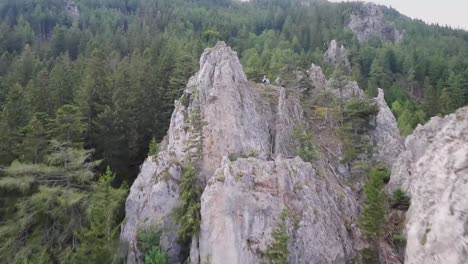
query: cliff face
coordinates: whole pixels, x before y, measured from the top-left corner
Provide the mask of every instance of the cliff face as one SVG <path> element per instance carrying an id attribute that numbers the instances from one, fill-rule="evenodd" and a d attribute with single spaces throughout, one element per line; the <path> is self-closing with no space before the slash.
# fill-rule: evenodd
<path id="1" fill-rule="evenodd" d="M 406 149 L 395 162 L 389 188 L 392 191 L 399 187 L 411 197 L 411 205 L 406 215 L 406 228 L 407 242 L 405 263 L 465 263 L 468 258 L 468 245 L 467 241 L 468 225 L 468 201 L 468 108 L 464 108 L 444 118 L 434 117 L 426 125 L 417 127 L 415 132 L 406 139 L 405 145 Z"/>
<path id="2" fill-rule="evenodd" d="M 375 37 L 380 39 L 384 41 L 393 42 L 400 42 L 403 38 L 403 34 L 396 28 L 394 24 L 386 19 L 382 10 L 382 7 L 371 3 L 366 3 L 356 10 L 351 14 L 349 19 L 346 24 L 346 27 L 352 31 L 356 36 L 359 42 L 366 42 Z"/>

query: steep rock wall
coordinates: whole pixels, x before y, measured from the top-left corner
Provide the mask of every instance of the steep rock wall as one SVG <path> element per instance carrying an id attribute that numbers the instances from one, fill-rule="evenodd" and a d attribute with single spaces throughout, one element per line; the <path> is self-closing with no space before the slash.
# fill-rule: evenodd
<path id="1" fill-rule="evenodd" d="M 426 263 L 430 264 L 440 263 L 455 264 L 466 263 L 468 256 L 468 169 L 468 108 L 463 108 L 452 114 L 443 118 L 434 116 L 425 126 L 418 126 L 412 135 L 408 136 L 405 144 L 406 150 L 399 156 L 394 165 L 388 191 L 400 188 L 411 197 L 411 205 L 406 215 L 406 228 L 407 242 L 405 264 Z"/>

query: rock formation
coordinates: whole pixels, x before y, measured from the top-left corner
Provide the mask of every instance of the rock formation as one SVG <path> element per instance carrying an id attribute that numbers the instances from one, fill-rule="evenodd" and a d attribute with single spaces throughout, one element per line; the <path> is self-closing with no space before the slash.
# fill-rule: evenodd
<path id="1" fill-rule="evenodd" d="M 80 12 L 79 11 L 78 6 L 75 1 L 71 0 L 67 0 L 66 2 L 66 6 L 65 7 L 67 15 L 73 18 L 78 18 L 80 16 Z"/>
<path id="2" fill-rule="evenodd" d="M 361 88 L 358 86 L 357 82 L 348 79 L 342 80 L 337 80 L 331 79 L 327 80 L 323 72 L 321 67 L 314 64 L 312 64 L 310 68 L 307 72 L 309 79 L 312 83 L 317 93 L 318 92 L 327 92 L 335 96 L 340 98 L 349 99 L 353 97 L 364 97 L 365 95 Z"/>
<path id="3" fill-rule="evenodd" d="M 375 121 L 375 129 L 370 131 L 370 134 L 376 147 L 375 154 L 375 159 L 384 162 L 390 169 L 395 162 L 398 156 L 404 150 L 403 141 L 398 128 L 396 119 L 384 99 L 384 91 L 379 88 L 378 91 L 378 96 L 374 100 L 380 109 Z"/>
<path id="4" fill-rule="evenodd" d="M 272 242 L 272 231 L 279 223 L 282 212 L 288 212 L 287 230 L 290 236 L 289 251 L 292 263 L 341 263 L 350 261 L 362 247 L 357 226 L 358 202 L 350 188 L 342 184 L 340 177 L 330 166 L 329 161 L 322 159 L 312 164 L 295 157 L 297 143 L 292 134 L 297 126 L 304 122 L 299 93 L 272 86 L 265 88 L 248 82 L 235 52 L 221 42 L 213 48 L 205 50 L 201 58 L 199 72 L 190 79 L 181 99 L 176 102 L 167 136 L 156 157 L 149 157 L 144 163 L 140 174 L 131 188 L 126 205 L 126 219 L 122 229 L 121 240 L 128 249 L 127 263 L 141 263 L 142 257 L 137 244 L 137 232 L 156 225 L 162 232 L 161 246 L 169 252 L 171 263 L 180 261 L 180 247 L 177 243 L 177 228 L 171 215 L 179 196 L 179 184 L 185 163 L 192 161 L 199 165 L 198 177 L 205 187 L 201 202 L 201 232 L 192 242 L 191 263 L 254 263 L 258 263 Z"/>
<path id="5" fill-rule="evenodd" d="M 232 162 L 226 159 L 208 184 L 202 198 L 202 221 L 199 246 L 200 263 L 260 263 L 262 259 L 262 252 L 266 252 L 272 241 L 272 232 L 279 224 L 281 212 L 285 211 L 288 216 L 288 233 L 291 238 L 289 245 L 290 263 L 346 263 L 356 254 L 352 234 L 356 227 L 358 212 L 356 202 L 350 189 L 342 186 L 329 174 L 317 171 L 312 164 L 303 161 L 299 158 L 289 159 L 279 157 L 272 161 L 262 161 L 254 158 L 242 159 Z"/>
<path id="6" fill-rule="evenodd" d="M 348 59 L 348 53 L 344 46 L 338 47 L 337 41 L 333 39 L 330 43 L 329 47 L 324 56 L 324 60 L 328 63 L 337 66 L 343 66 L 345 70 L 349 73 L 351 69 L 350 63 Z"/>
<path id="7" fill-rule="evenodd" d="M 386 19 L 383 12 L 382 7 L 371 3 L 365 3 L 367 4 L 362 4 L 360 8 L 354 11 L 350 16 L 345 26 L 352 31 L 356 36 L 359 42 L 366 42 L 375 37 L 379 38 L 384 41 L 393 42 L 400 42 L 403 38 L 403 34 L 396 28 L 394 24 Z"/>
<path id="8" fill-rule="evenodd" d="M 468 200 L 468 108 L 464 108 L 444 118 L 434 117 L 425 126 L 418 126 L 412 135 L 408 136 L 405 145 L 406 150 L 399 156 L 393 167 L 391 179 L 388 187 L 390 192 L 399 187 L 411 197 L 411 205 L 406 215 L 406 228 L 407 242 L 405 262 L 410 264 L 423 263 L 433 264 L 438 263 L 448 263 L 452 264 L 465 263 L 468 258 Z"/>

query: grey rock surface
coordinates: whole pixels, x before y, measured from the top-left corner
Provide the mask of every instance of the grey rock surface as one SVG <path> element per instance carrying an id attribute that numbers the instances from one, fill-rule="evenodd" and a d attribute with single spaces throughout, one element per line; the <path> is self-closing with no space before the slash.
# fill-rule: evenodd
<path id="1" fill-rule="evenodd" d="M 142 166 L 141 172 L 132 186 L 126 204 L 126 219 L 121 231 L 121 241 L 128 248 L 127 257 L 128 263 L 141 263 L 142 259 L 136 244 L 138 231 L 153 227 L 163 230 L 163 238 L 162 247 L 169 250 L 170 262 L 177 262 L 180 249 L 177 243 L 177 226 L 173 225 L 172 211 L 176 205 L 179 195 L 178 185 L 184 164 L 190 161 L 197 162 L 200 168 L 199 180 L 205 184 L 219 167 L 224 156 L 252 155 L 265 160 L 277 154 L 291 154 L 294 142 L 290 140 L 290 133 L 301 117 L 302 111 L 295 96 L 287 96 L 286 91 L 272 86 L 268 90 L 247 81 L 245 74 L 235 52 L 230 49 L 224 42 L 219 42 L 215 47 L 205 50 L 200 60 L 200 70 L 190 79 L 181 99 L 176 101 L 165 143 L 156 157 L 149 157 Z"/>
<path id="2" fill-rule="evenodd" d="M 348 79 L 342 80 L 337 80 L 331 79 L 327 80 L 326 76 L 325 76 L 321 67 L 314 64 L 313 63 L 307 71 L 308 76 L 313 85 L 315 89 L 316 93 L 325 92 L 329 93 L 336 97 L 345 99 L 349 99 L 353 97 L 364 97 L 365 95 L 364 91 L 360 88 L 357 82 Z"/>
<path id="3" fill-rule="evenodd" d="M 452 114 L 443 118 L 434 116 L 425 126 L 418 126 L 412 135 L 408 136 L 405 145 L 406 149 L 398 158 L 394 165 L 389 186 L 390 191 L 400 188 L 406 192 L 411 198 L 411 205 L 406 216 L 406 226 L 407 244 L 405 262 L 411 264 L 421 263 L 434 264 L 438 263 L 457 264 L 466 263 L 468 256 L 468 120 L 468 108 L 463 108 Z"/>
<path id="4" fill-rule="evenodd" d="M 365 3 L 367 4 L 362 4 L 360 8 L 352 12 L 345 26 L 350 29 L 356 36 L 359 42 L 366 42 L 375 37 L 379 38 L 384 41 L 393 42 L 400 42 L 403 38 L 403 34 L 395 27 L 394 23 L 389 21 L 386 19 L 382 10 L 382 7 L 371 3 Z"/>
<path id="5" fill-rule="evenodd" d="M 200 113 L 203 118 L 203 154 L 202 169 L 206 182 L 218 167 L 224 155 L 235 154 L 245 154 L 254 153 L 260 158 L 265 159 L 271 155 L 272 141 L 271 134 L 274 129 L 274 111 L 266 100 L 262 97 L 258 86 L 248 82 L 236 53 L 223 42 L 219 42 L 214 48 L 206 49 L 201 58 L 199 72 L 188 81 L 187 90 L 199 104 Z"/>
<path id="6" fill-rule="evenodd" d="M 351 66 L 350 63 L 348 59 L 348 52 L 344 46 L 339 47 L 337 41 L 333 39 L 330 43 L 328 49 L 324 55 L 324 61 L 328 63 L 337 66 L 343 66 L 348 72 L 348 74 L 351 70 Z"/>
<path id="7" fill-rule="evenodd" d="M 295 156 L 297 143 L 293 136 L 292 136 L 296 127 L 302 123 L 303 119 L 303 111 L 299 96 L 289 93 L 288 95 L 284 87 L 280 88 L 278 104 L 276 118 L 275 122 L 276 126 L 275 130 L 274 147 L 272 151 L 275 155 L 275 156 L 280 155 L 287 157 Z"/>
<path id="8" fill-rule="evenodd" d="M 379 88 L 378 91 L 378 96 L 374 100 L 379 108 L 379 112 L 375 121 L 375 129 L 370 131 L 370 134 L 376 148 L 374 157 L 376 160 L 384 162 L 390 169 L 395 162 L 398 156 L 404 150 L 404 142 L 399 131 L 397 121 L 385 100 L 383 90 Z"/>
<path id="9" fill-rule="evenodd" d="M 80 14 L 78 6 L 75 1 L 71 0 L 67 0 L 66 2 L 66 6 L 65 7 L 67 15 L 74 18 L 79 18 Z"/>
<path id="10" fill-rule="evenodd" d="M 269 259 L 262 259 L 262 254 L 266 252 L 273 241 L 272 232 L 278 226 L 282 212 L 287 211 L 287 228 L 290 239 L 289 247 L 290 263 L 348 263 L 356 255 L 352 234 L 356 227 L 358 212 L 356 202 L 350 189 L 342 186 L 331 175 L 319 173 L 309 162 L 303 162 L 300 158 L 288 159 L 279 157 L 272 161 L 265 161 L 252 158 L 231 162 L 226 158 L 210 180 L 202 196 L 202 220 L 199 246 L 201 263 L 260 263 Z"/>

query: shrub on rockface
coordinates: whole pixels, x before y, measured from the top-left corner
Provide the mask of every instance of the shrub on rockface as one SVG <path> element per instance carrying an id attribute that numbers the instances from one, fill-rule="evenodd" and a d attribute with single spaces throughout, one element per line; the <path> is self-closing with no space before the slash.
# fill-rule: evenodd
<path id="1" fill-rule="evenodd" d="M 400 210 L 406 210 L 409 208 L 410 204 L 410 199 L 402 190 L 398 189 L 393 193 L 393 195 L 390 204 L 392 208 Z"/>
<path id="2" fill-rule="evenodd" d="M 296 139 L 298 143 L 297 148 L 297 155 L 301 157 L 304 161 L 306 161 L 310 162 L 317 159 L 319 154 L 318 155 L 319 152 L 316 145 L 315 144 L 314 139 L 312 134 L 308 131 L 301 125 L 300 125 L 295 128 L 295 129 L 292 135 L 292 137 Z"/>
<path id="3" fill-rule="evenodd" d="M 364 206 L 363 212 L 361 216 L 360 223 L 364 233 L 369 239 L 375 240 L 381 237 L 384 233 L 387 220 L 387 204 L 386 206 L 387 198 L 384 189 L 384 180 L 391 174 L 386 168 L 380 168 L 378 169 L 373 169 L 369 171 L 369 179 L 365 186 L 364 191 L 366 200 Z"/>
<path id="4" fill-rule="evenodd" d="M 277 227 L 273 231 L 272 235 L 274 240 L 270 246 L 265 254 L 265 260 L 267 263 L 280 264 L 284 264 L 288 263 L 289 253 L 288 246 L 288 242 L 290 238 L 287 231 L 287 227 L 286 223 L 287 215 L 286 211 L 282 211 L 280 222 Z"/>
<path id="5" fill-rule="evenodd" d="M 180 185 L 180 194 L 178 204 L 176 208 L 174 208 L 174 217 L 175 221 L 179 226 L 179 243 L 182 247 L 182 255 L 184 258 L 188 257 L 191 242 L 193 236 L 198 235 L 200 228 L 201 218 L 200 214 L 201 204 L 200 200 L 202 194 L 196 170 L 193 164 L 189 163 L 184 167 Z"/>
<path id="6" fill-rule="evenodd" d="M 167 264 L 168 256 L 167 252 L 163 250 L 160 246 L 161 231 L 156 228 L 152 227 L 147 229 L 143 231 L 139 231 L 137 236 L 138 246 L 141 251 L 144 255 L 144 264 Z"/>
<path id="7" fill-rule="evenodd" d="M 342 161 L 346 163 L 350 162 L 358 158 L 362 154 L 370 154 L 372 151 L 372 146 L 368 135 L 368 131 L 371 127 L 369 122 L 378 114 L 378 107 L 368 100 L 364 99 L 353 98 L 342 106 L 342 124 L 339 129 L 338 133 L 344 145 L 344 157 Z"/>

